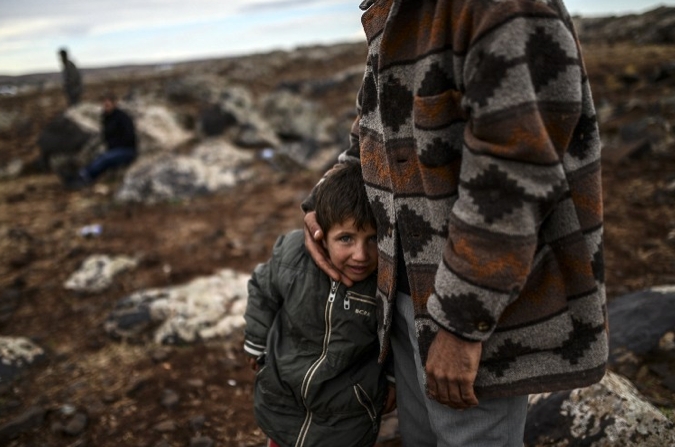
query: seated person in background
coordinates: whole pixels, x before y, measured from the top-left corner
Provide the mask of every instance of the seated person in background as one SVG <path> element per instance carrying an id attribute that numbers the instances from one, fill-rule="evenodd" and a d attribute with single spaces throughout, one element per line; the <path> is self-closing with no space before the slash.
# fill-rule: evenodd
<path id="1" fill-rule="evenodd" d="M 269 439 L 267 446 L 291 446 L 301 444 L 305 447 L 372 447 L 376 440 L 382 414 L 393 410 L 395 403 L 395 387 L 387 385 L 382 365 L 378 364 L 378 351 L 376 303 L 377 237 L 374 215 L 369 205 L 359 163 L 343 164 L 329 173 L 316 188 L 316 215 L 326 229 L 325 247 L 334 266 L 354 282 L 352 288 L 330 279 L 314 262 L 305 249 L 303 231 L 296 230 L 278 238 L 269 262 L 257 266 L 248 284 L 249 296 L 245 315 L 246 325 L 244 348 L 253 371 L 257 371 L 254 398 L 254 410 L 257 423 Z"/>
<path id="2" fill-rule="evenodd" d="M 68 187 L 77 188 L 89 185 L 106 170 L 131 164 L 137 156 L 136 137 L 133 121 L 129 115 L 117 107 L 117 98 L 114 93 L 109 92 L 103 96 L 102 131 L 106 147 L 106 151 L 85 167 L 81 169 L 76 177 L 66 182 Z"/>

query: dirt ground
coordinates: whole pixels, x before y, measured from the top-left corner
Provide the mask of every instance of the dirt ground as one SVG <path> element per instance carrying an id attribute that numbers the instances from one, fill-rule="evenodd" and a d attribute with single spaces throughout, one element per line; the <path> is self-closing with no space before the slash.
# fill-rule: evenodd
<path id="1" fill-rule="evenodd" d="M 267 258 L 277 235 L 302 224 L 299 205 L 321 174 L 312 172 L 280 173 L 261 162 L 257 179 L 225 193 L 154 205 L 118 204 L 112 198 L 121 178 L 108 176 L 94 188 L 66 192 L 55 175 L 29 171 L 16 179 L 0 182 L 0 336 L 27 336 L 48 351 L 47 359 L 11 383 L 0 384 L 0 426 L 40 407 L 45 421 L 8 442 L 7 446 L 187 446 L 194 437 L 205 436 L 224 447 L 260 446 L 265 439 L 252 418 L 252 374 L 243 362 L 240 337 L 190 346 L 162 346 L 111 340 L 103 330 L 103 321 L 119 299 L 139 289 L 182 284 L 189 280 L 227 267 L 246 272 Z M 667 189 L 675 180 L 675 146 L 668 153 L 604 165 L 606 283 L 609 299 L 628 292 L 658 285 L 675 285 L 675 193 Z M 625 103 L 637 97 L 647 100 L 675 94 L 675 82 L 659 86 L 648 83 L 626 84 L 620 75 L 626 73 L 649 73 L 656 61 L 675 61 L 675 48 L 605 47 L 586 47 L 586 60 L 597 102 Z M 0 106 L 20 107 L 29 120 L 10 134 L 0 136 L 3 163 L 15 156 L 28 161 L 37 155 L 36 138 L 47 120 L 65 106 L 57 92 L 46 92 L 53 97 L 47 108 L 38 96 L 0 99 Z M 64 289 L 63 283 L 88 255 L 100 253 L 141 256 L 139 268 L 119 275 L 114 286 L 101 294 L 79 295 Z M 648 372 L 638 384 L 641 391 L 664 410 L 675 408 L 675 395 L 659 385 Z M 63 433 L 73 411 L 87 414 L 87 428 L 74 437 Z M 103 225 L 100 237 L 80 237 L 79 228 L 94 223 Z M 352 106 L 355 90 L 327 99 L 345 107 Z M 301 76 L 325 76 L 336 67 L 326 66 Z M 336 61 L 344 67 L 362 61 L 363 54 L 355 54 L 353 60 Z M 392 447 L 400 444 L 395 440 L 385 444 Z M 173 391 L 178 399 L 166 399 Z"/>

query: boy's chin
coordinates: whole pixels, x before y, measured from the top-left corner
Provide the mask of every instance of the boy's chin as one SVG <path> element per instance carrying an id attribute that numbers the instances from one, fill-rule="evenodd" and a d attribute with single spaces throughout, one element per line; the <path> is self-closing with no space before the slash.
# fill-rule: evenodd
<path id="1" fill-rule="evenodd" d="M 362 281 L 366 279 L 371 276 L 374 272 L 374 270 L 372 271 L 360 273 L 352 272 L 346 272 L 344 273 L 346 277 L 350 279 L 354 283 Z"/>

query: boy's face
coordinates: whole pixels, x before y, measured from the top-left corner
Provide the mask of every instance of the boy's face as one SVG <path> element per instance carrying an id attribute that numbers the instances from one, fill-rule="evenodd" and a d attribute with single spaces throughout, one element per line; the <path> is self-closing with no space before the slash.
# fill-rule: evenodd
<path id="1" fill-rule="evenodd" d="M 357 229 L 353 219 L 347 219 L 346 221 L 332 226 L 327 233 L 324 244 L 333 265 L 350 279 L 355 282 L 361 281 L 365 279 L 376 270 L 378 257 L 376 230 L 369 226 L 363 229 Z"/>

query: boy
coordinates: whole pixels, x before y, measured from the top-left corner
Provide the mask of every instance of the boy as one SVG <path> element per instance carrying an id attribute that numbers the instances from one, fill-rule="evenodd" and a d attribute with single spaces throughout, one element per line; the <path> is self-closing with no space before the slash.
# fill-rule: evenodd
<path id="1" fill-rule="evenodd" d="M 327 231 L 324 245 L 332 263 L 355 283 L 350 289 L 332 280 L 318 268 L 305 249 L 303 232 L 298 230 L 280 237 L 274 246 L 272 259 L 256 268 L 249 283 L 249 295 L 246 313 L 245 351 L 252 356 L 249 360 L 256 373 L 254 408 L 257 423 L 270 438 L 270 444 L 285 447 L 370 447 L 375 443 L 382 412 L 393 410 L 395 391 L 387 388 L 382 367 L 377 361 L 378 351 L 376 301 L 377 239 L 374 216 L 368 202 L 360 166 L 356 164 L 344 164 L 331 171 L 315 190 L 317 217 Z"/>

